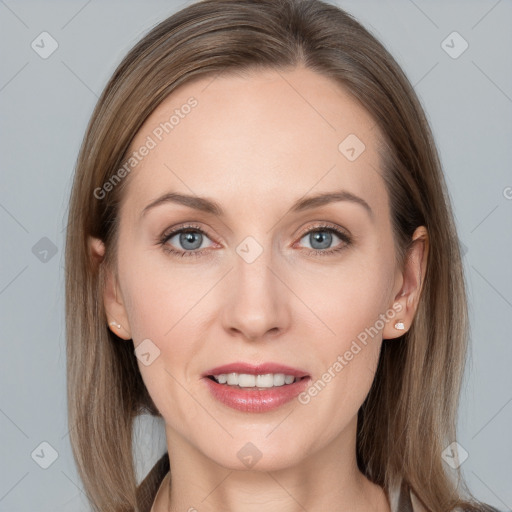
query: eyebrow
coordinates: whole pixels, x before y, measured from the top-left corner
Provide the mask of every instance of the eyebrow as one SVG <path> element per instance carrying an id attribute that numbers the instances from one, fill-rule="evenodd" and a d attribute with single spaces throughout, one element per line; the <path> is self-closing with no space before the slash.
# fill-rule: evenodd
<path id="1" fill-rule="evenodd" d="M 214 200 L 202 197 L 172 192 L 165 194 L 153 201 L 144 208 L 141 213 L 141 217 L 145 215 L 149 210 L 163 204 L 172 203 L 180 204 L 191 208 L 221 217 L 225 215 L 221 206 Z M 368 203 L 362 198 L 347 191 L 342 190 L 334 192 L 323 193 L 297 200 L 288 211 L 295 213 L 323 206 L 334 202 L 347 201 L 360 205 L 366 210 L 372 220 L 374 219 L 374 214 Z"/>

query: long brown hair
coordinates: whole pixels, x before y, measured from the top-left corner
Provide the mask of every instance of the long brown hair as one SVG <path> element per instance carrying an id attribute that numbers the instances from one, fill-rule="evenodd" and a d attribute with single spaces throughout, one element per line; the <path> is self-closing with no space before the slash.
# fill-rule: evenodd
<path id="1" fill-rule="evenodd" d="M 102 300 L 104 265 L 92 258 L 87 241 L 91 235 L 104 241 L 107 263 L 115 265 L 116 234 L 118 230 L 118 209 L 127 178 L 100 200 L 94 194 L 122 167 L 132 140 L 147 117 L 175 88 L 196 78 L 234 70 L 291 69 L 300 64 L 337 82 L 368 110 L 382 134 L 383 175 L 389 194 L 396 250 L 402 263 L 415 228 L 423 224 L 429 232 L 429 255 L 424 285 L 417 313 L 410 330 L 401 338 L 383 343 L 375 381 L 358 415 L 357 454 L 360 470 L 371 480 L 387 489 L 400 481 L 407 485 L 430 512 L 448 511 L 459 505 L 469 510 L 483 510 L 483 505 L 459 495 L 461 487 L 469 495 L 458 470 L 448 470 L 440 454 L 456 437 L 456 417 L 467 342 L 467 308 L 461 258 L 450 203 L 431 131 L 417 96 L 402 70 L 381 43 L 347 13 L 320 0 L 205 0 L 189 6 L 161 22 L 130 50 L 104 89 L 87 128 L 78 158 L 70 203 L 66 243 L 66 311 L 68 408 L 71 446 L 89 500 L 96 511 L 137 511 L 137 485 L 132 450 L 133 418 L 142 413 L 159 414 L 146 389 L 137 366 L 132 343 L 122 343 L 109 331 Z"/>

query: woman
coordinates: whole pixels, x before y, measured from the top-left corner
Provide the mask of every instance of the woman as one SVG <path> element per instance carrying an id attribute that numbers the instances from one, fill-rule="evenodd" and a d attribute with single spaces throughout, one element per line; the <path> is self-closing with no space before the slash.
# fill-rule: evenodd
<path id="1" fill-rule="evenodd" d="M 462 266 L 450 204 L 429 126 L 412 87 L 392 57 L 362 26 L 340 9 L 315 0 L 295 1 L 206 0 L 189 6 L 158 25 L 130 51 L 111 78 L 93 114 L 79 156 L 72 193 L 67 236 L 66 263 L 69 422 L 74 453 L 87 495 L 95 510 L 124 511 L 303 510 L 398 511 L 492 510 L 463 494 L 457 461 L 455 438 L 456 411 L 467 340 L 467 315 Z M 132 454 L 133 418 L 145 412 L 164 418 L 168 450 L 138 487 Z"/>

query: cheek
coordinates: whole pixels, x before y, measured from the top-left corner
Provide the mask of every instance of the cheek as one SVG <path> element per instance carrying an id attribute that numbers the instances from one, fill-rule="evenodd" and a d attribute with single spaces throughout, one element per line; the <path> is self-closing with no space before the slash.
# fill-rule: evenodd
<path id="1" fill-rule="evenodd" d="M 177 430 L 185 433 L 189 427 L 189 422 L 201 413 L 195 402 L 191 401 L 189 392 L 198 384 L 192 380 L 198 376 L 191 368 L 197 364 L 199 349 L 197 340 L 203 338 L 197 325 L 197 315 L 201 308 L 200 299 L 204 297 L 211 285 L 207 279 L 201 278 L 191 279 L 191 273 L 173 269 L 171 264 L 164 268 L 133 258 L 124 268 L 123 293 L 135 348 L 148 338 L 152 342 L 148 345 L 158 356 L 148 365 L 137 359 L 138 367 L 145 385 L 156 406 L 164 418 Z"/>
<path id="2" fill-rule="evenodd" d="M 172 338 L 176 330 L 191 329 L 191 319 L 194 315 L 194 310 L 208 292 L 214 282 L 203 268 L 194 272 L 189 267 L 180 269 L 180 263 L 162 258 L 148 258 L 142 254 L 139 258 L 135 257 L 124 264 L 123 273 L 123 295 L 132 333 L 132 337 L 135 342 L 147 338 L 164 341 L 168 338 Z"/>
<path id="3" fill-rule="evenodd" d="M 158 355 L 148 366 L 137 360 L 141 374 L 151 396 L 159 408 L 166 400 L 164 395 L 176 391 L 178 387 L 172 376 L 185 385 L 189 366 L 196 358 L 197 345 L 193 340 L 198 338 L 195 316 L 200 309 L 200 302 L 211 286 L 208 279 L 193 277 L 191 273 L 179 269 L 177 263 L 172 263 L 161 257 L 162 262 L 150 258 L 143 252 L 132 251 L 128 256 L 119 258 L 119 272 L 122 277 L 122 292 L 135 350 L 144 341 L 151 352 Z"/>
<path id="4" fill-rule="evenodd" d="M 317 335 L 314 343 L 309 343 L 303 350 L 310 355 L 312 361 L 317 361 L 315 381 L 303 397 L 302 404 L 315 408 L 315 413 L 309 415 L 310 429 L 315 427 L 315 418 L 323 416 L 331 418 L 332 422 L 326 428 L 326 435 L 334 435 L 348 420 L 356 415 L 371 387 L 378 363 L 382 339 L 382 330 L 390 313 L 389 297 L 393 280 L 393 272 L 389 262 L 378 261 L 376 254 L 373 258 L 355 258 L 352 262 L 323 278 L 317 277 L 309 283 L 305 280 L 301 281 L 303 285 L 298 293 L 305 297 L 324 325 L 321 338 Z M 312 282 L 316 283 L 315 287 L 311 286 Z"/>
<path id="5" fill-rule="evenodd" d="M 380 260 L 377 254 L 368 257 L 354 252 L 349 258 L 320 272 L 308 273 L 303 271 L 295 281 L 294 291 L 315 314 L 317 325 L 322 327 L 321 332 L 322 338 L 331 349 L 343 348 L 347 342 L 357 337 L 360 333 L 373 326 L 382 314 L 391 306 L 390 299 L 393 282 L 393 269 L 389 262 L 393 260 L 391 255 L 388 262 Z M 378 330 L 382 330 L 383 325 L 381 321 L 377 325 Z"/>

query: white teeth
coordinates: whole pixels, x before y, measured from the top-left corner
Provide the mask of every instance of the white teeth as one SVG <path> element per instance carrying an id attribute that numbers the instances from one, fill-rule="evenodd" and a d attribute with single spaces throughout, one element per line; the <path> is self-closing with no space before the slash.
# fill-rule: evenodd
<path id="1" fill-rule="evenodd" d="M 256 384 L 258 387 L 267 388 L 272 387 L 274 384 L 274 379 L 273 374 L 266 374 L 262 375 L 257 375 L 256 378 Z"/>
<path id="2" fill-rule="evenodd" d="M 290 375 L 286 375 L 284 381 L 285 384 L 292 384 L 295 379 L 294 377 Z"/>
<path id="3" fill-rule="evenodd" d="M 269 388 L 282 386 L 286 384 L 291 384 L 297 379 L 292 375 L 286 375 L 282 373 L 257 375 L 230 373 L 228 374 L 221 374 L 213 376 L 218 383 L 232 385 L 230 386 L 248 387 Z"/>
<path id="4" fill-rule="evenodd" d="M 230 385 L 238 385 L 238 374 L 234 373 L 229 373 L 231 374 L 227 374 L 227 384 Z"/>
<path id="5" fill-rule="evenodd" d="M 241 387 L 254 387 L 256 383 L 256 377 L 255 375 L 245 374 L 241 374 L 239 375 L 238 376 L 238 385 Z"/>
<path id="6" fill-rule="evenodd" d="M 284 385 L 285 381 L 285 375 L 283 374 L 275 374 L 274 377 L 274 386 L 280 386 Z"/>

